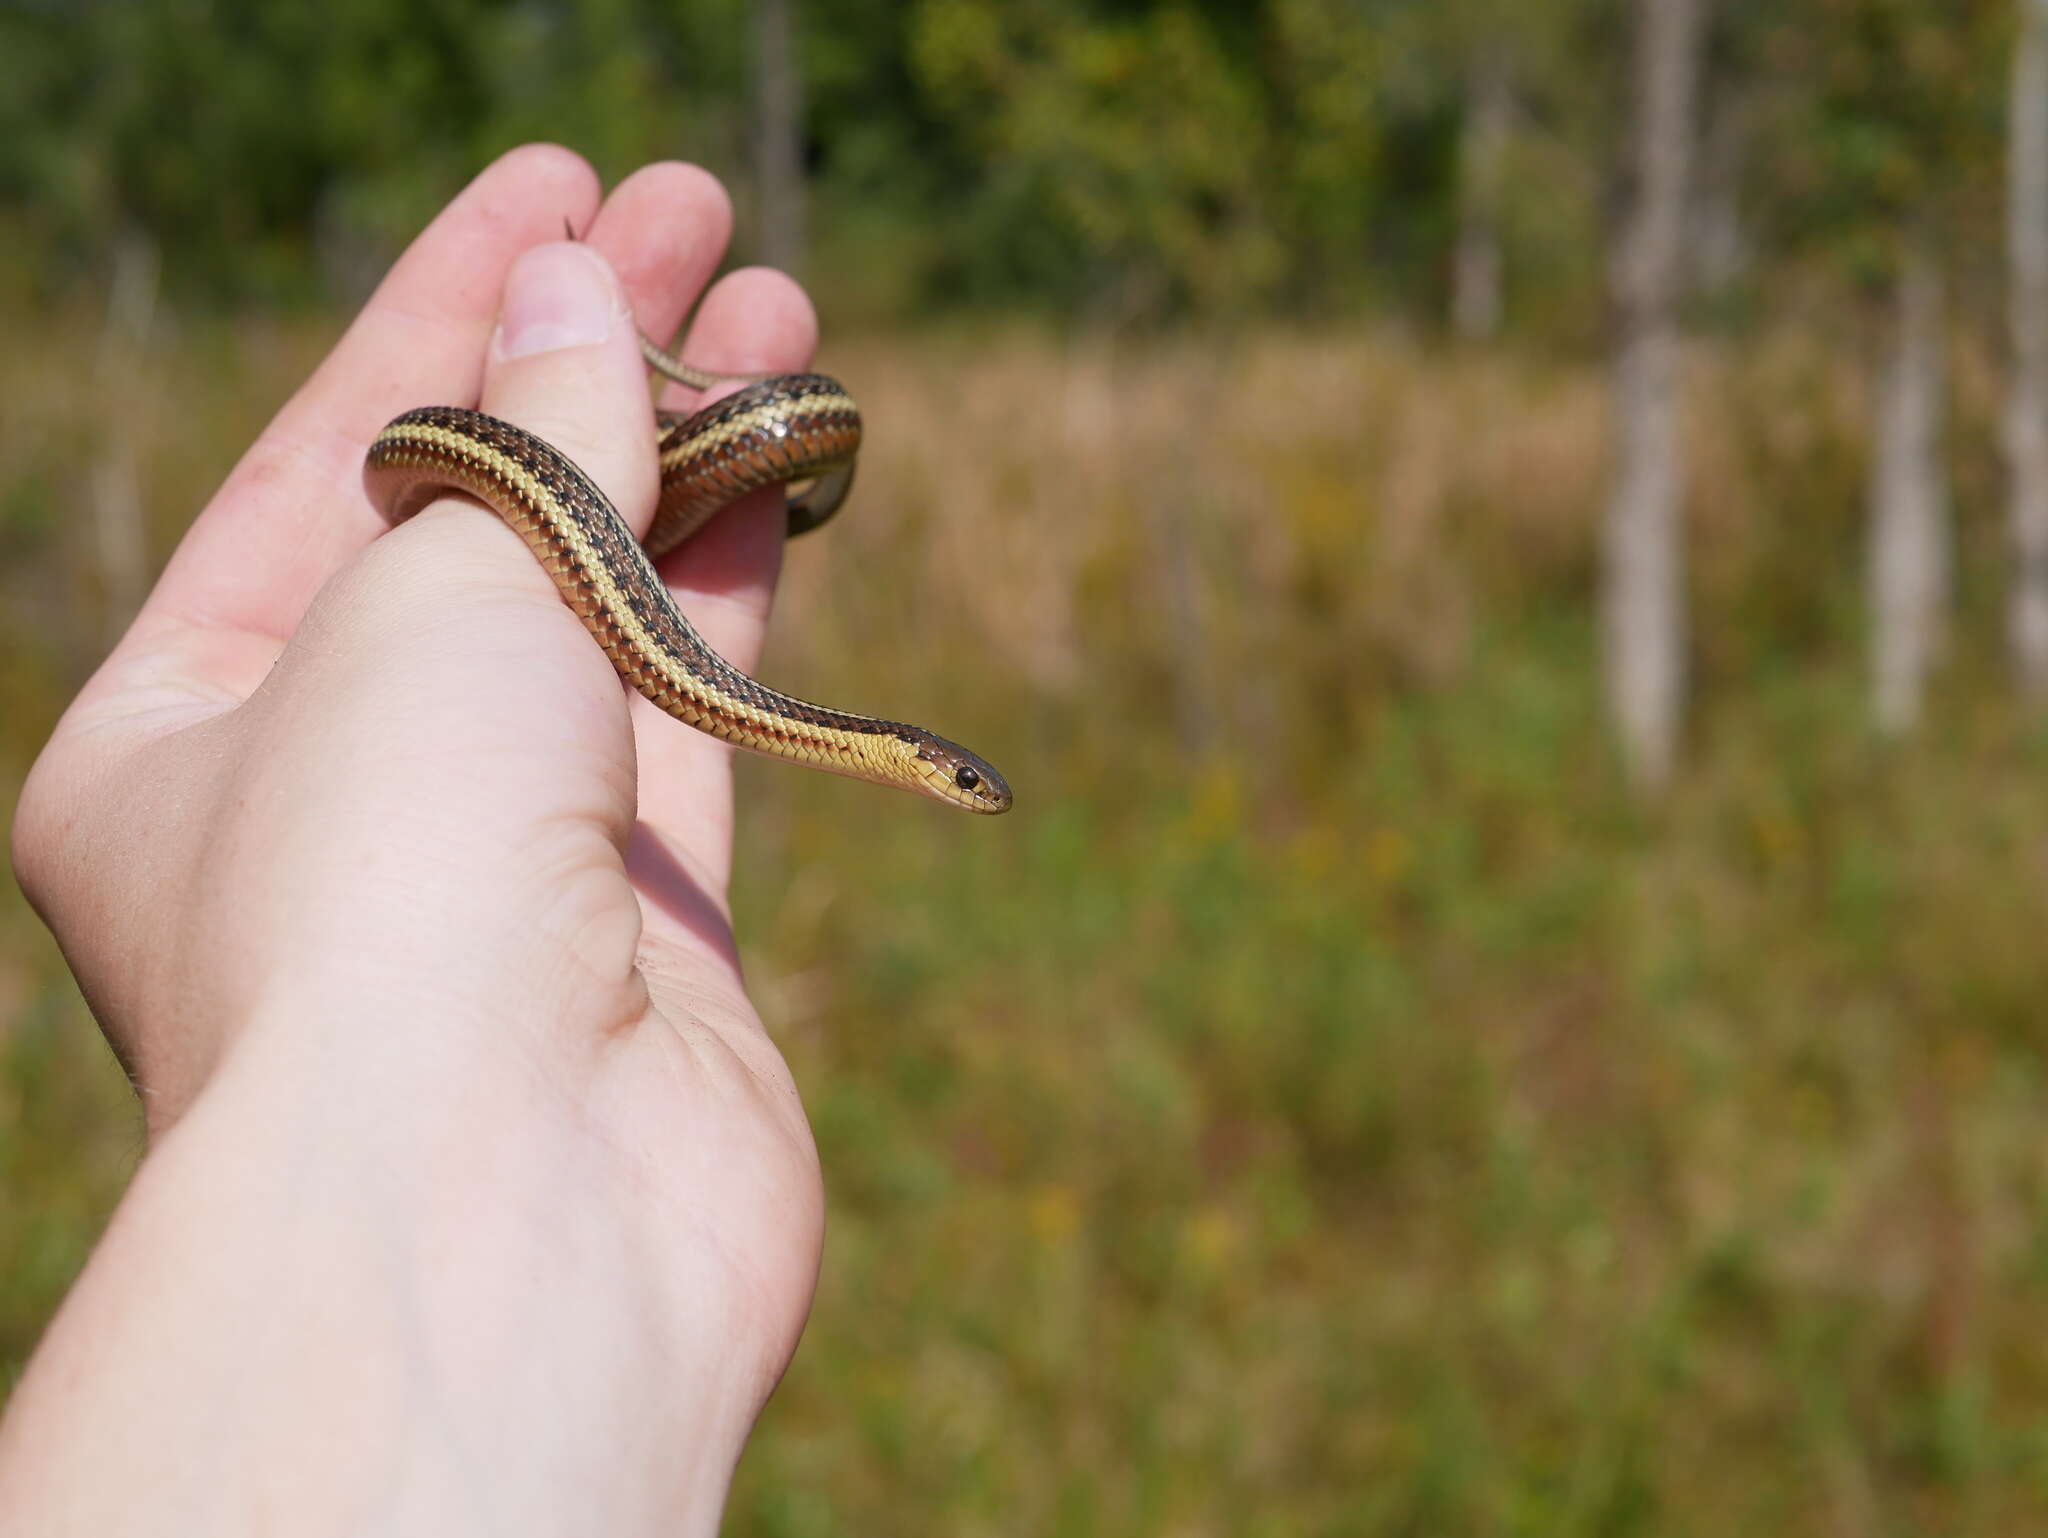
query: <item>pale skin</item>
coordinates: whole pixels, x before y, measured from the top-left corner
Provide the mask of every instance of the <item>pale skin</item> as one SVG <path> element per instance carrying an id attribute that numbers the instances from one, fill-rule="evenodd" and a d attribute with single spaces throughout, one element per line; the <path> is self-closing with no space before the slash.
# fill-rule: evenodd
<path id="1" fill-rule="evenodd" d="M 729 924 L 730 750 L 631 698 L 519 539 L 482 508 L 450 500 L 389 531 L 359 485 L 364 446 L 388 418 L 416 404 L 477 404 L 560 445 L 643 531 L 654 507 L 657 467 L 634 326 L 666 338 L 721 259 L 731 214 L 715 180 L 680 164 L 646 167 L 604 197 L 590 168 L 565 150 L 534 145 L 488 168 L 414 244 L 322 367 L 276 418 L 192 527 L 133 627 L 67 713 L 25 786 L 14 832 L 14 863 L 143 1097 L 150 1147 L 103 1240 L 40 1345 L 0 1421 L 0 1531 L 58 1535 L 685 1534 L 713 1532 L 743 1439 L 793 1351 L 813 1294 L 824 1214 L 814 1146 L 788 1070 L 746 999 Z M 744 668 L 757 659 L 782 541 L 774 492 L 725 513 L 663 571 L 711 645 Z M 682 351 L 714 371 L 782 371 L 805 365 L 815 338 L 809 303 L 779 274 L 742 270 L 710 288 Z"/>

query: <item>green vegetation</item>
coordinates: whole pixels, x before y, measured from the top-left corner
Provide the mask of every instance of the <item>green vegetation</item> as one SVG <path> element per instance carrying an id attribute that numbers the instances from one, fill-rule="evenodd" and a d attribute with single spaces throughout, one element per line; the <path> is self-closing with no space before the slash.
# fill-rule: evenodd
<path id="1" fill-rule="evenodd" d="M 1679 784 L 1661 809 L 1631 811 L 1603 740 L 1589 616 L 1604 393 L 1588 367 L 1434 352 L 1379 334 L 1105 347 L 1016 333 L 850 339 L 829 352 L 873 414 L 874 438 L 851 516 L 793 555 L 768 676 L 833 699 L 905 709 L 987 749 L 1019 788 L 1018 811 L 990 824 L 775 765 L 747 764 L 740 926 L 754 987 L 807 1092 L 834 1204 L 819 1313 L 742 1469 L 733 1533 L 2006 1533 L 2048 1500 L 2048 1105 L 2037 958 L 2048 907 L 2048 738 L 2013 711 L 1999 665 L 1997 530 L 1964 520 L 1962 625 L 1925 734 L 1888 748 L 1866 726 L 1856 618 L 1861 392 L 1837 356 L 1797 338 L 1702 359 L 1696 378 L 1698 715 Z M 47 939 L 11 897 L 0 932 L 0 1353 L 17 1369 L 139 1151 L 137 1122 Z M 100 429 L 91 398 L 41 361 L 91 352 L 91 324 L 22 321 L 6 379 L 4 745 L 11 784 L 99 643 L 79 446 Z M 331 332 L 330 327 L 193 324 L 145 361 L 151 398 L 180 401 L 203 441 L 174 441 L 162 414 L 129 421 L 160 553 Z M 1986 369 L 1966 358 L 1954 437 L 1959 485 L 1983 491 L 1995 474 Z M 888 584 L 832 586 L 846 570 L 888 570 Z"/>
<path id="2" fill-rule="evenodd" d="M 888 317 L 1002 305 L 1147 324 L 1187 314 L 1358 313 L 1391 303 L 1436 306 L 1441 245 L 1454 205 L 1462 50 L 1495 10 L 1475 0 L 1232 0 L 1135 5 L 1128 0 L 845 0 L 802 8 L 800 49 L 815 261 L 834 313 Z M 66 5 L 0 3 L 0 279 L 34 294 L 74 287 L 122 231 L 145 230 L 163 246 L 173 288 L 214 298 L 358 296 L 361 286 L 479 164 L 527 138 L 571 143 L 611 179 L 648 160 L 684 154 L 731 173 L 750 202 L 748 0 L 508 4 L 503 0 L 362 0 L 333 11 L 231 0 Z M 1523 258 L 1560 267 L 1598 234 L 1588 132 L 1620 81 L 1613 0 L 1543 0 L 1514 31 L 1526 41 L 1525 97 L 1539 120 L 1522 162 L 1545 190 L 1516 231 Z M 1591 44 L 1617 66 L 1587 78 L 1577 55 Z M 1582 270 L 1550 285 L 1552 298 L 1585 294 Z"/>
<path id="3" fill-rule="evenodd" d="M 1676 783 L 1654 803 L 1627 796 L 1602 713 L 1594 614 L 1609 402 L 1598 354 L 1626 120 L 1629 9 L 1609 0 L 855 0 L 801 8 L 813 288 L 871 429 L 852 513 L 792 556 L 767 677 L 829 701 L 900 712 L 986 750 L 1017 787 L 1016 812 L 989 824 L 778 765 L 745 765 L 739 927 L 755 991 L 807 1094 L 833 1203 L 819 1312 L 743 1466 L 728 1529 L 773 1538 L 874 1534 L 1997 1535 L 2033 1529 L 2048 1498 L 2047 724 L 2019 704 L 2003 656 L 2001 156 L 2011 19 L 2003 0 L 1720 0 L 1708 44 L 1686 281 L 1690 699 Z M 133 466 L 156 563 L 395 249 L 487 158 L 527 137 L 570 142 L 609 175 L 683 152 L 733 181 L 749 246 L 747 7 L 740 0 L 360 2 L 322 14 L 236 0 L 0 4 L 0 810 L 134 595 L 93 527 L 95 461 Z M 0 895 L 0 1383 L 18 1372 L 140 1153 L 139 1119 L 48 938 L 11 889 Z M 1920 731 L 1885 742 L 1870 727 L 1861 580 L 1879 299 L 1912 252 L 1944 276 L 1958 608 Z"/>

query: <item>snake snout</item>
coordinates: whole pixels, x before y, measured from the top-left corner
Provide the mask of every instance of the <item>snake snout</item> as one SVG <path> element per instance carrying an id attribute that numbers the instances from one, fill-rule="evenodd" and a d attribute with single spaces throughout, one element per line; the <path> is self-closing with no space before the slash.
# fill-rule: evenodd
<path id="1" fill-rule="evenodd" d="M 957 744 L 929 734 L 921 734 L 918 754 L 933 794 L 969 810 L 992 815 L 1008 811 L 1012 804 L 1012 792 L 1001 774 L 984 759 Z"/>

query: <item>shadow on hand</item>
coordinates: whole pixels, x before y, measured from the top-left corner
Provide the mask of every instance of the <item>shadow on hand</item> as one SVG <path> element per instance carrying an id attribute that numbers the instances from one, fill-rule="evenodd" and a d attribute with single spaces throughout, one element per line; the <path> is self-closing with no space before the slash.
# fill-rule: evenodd
<path id="1" fill-rule="evenodd" d="M 738 953 L 727 913 L 647 823 L 636 821 L 626 851 L 627 870 L 639 892 L 658 909 L 672 918 L 738 970 Z"/>

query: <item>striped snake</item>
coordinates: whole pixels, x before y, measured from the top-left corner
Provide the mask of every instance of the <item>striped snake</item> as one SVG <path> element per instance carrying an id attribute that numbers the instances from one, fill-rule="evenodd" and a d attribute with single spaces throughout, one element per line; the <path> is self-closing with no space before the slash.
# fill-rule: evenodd
<path id="1" fill-rule="evenodd" d="M 850 485 L 861 429 L 857 406 L 836 381 L 821 375 L 729 376 L 694 369 L 642 337 L 642 352 L 653 369 L 695 390 L 743 378 L 750 386 L 691 415 L 658 412 L 661 500 L 643 549 L 611 501 L 579 467 L 544 440 L 489 415 L 454 407 L 425 407 L 406 412 L 381 430 L 369 448 L 364 480 L 372 500 L 396 523 L 450 489 L 481 500 L 520 534 L 627 683 L 671 716 L 740 748 L 843 775 L 912 790 L 972 811 L 994 815 L 1011 807 L 1011 792 L 1000 774 L 974 753 L 916 726 L 824 708 L 766 688 L 713 652 L 682 612 L 652 565 L 732 502 L 760 486 L 811 479 L 813 485 L 788 501 L 789 535 L 808 532 L 836 513 Z"/>

